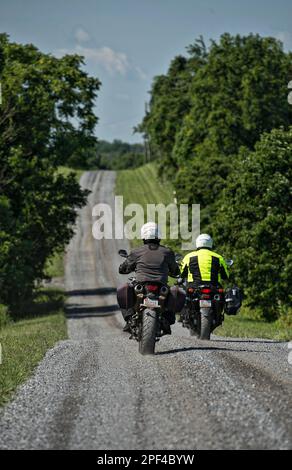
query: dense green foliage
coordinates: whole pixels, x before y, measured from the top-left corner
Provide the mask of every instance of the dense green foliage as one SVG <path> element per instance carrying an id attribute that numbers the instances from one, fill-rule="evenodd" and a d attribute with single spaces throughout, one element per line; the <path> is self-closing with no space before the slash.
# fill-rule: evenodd
<path id="1" fill-rule="evenodd" d="M 130 168 L 135 168 L 143 164 L 144 160 L 144 149 L 142 144 L 131 144 L 123 142 L 117 139 L 116 139 L 111 143 L 103 140 L 99 140 L 97 144 L 97 155 L 98 167 L 102 169 L 119 170 Z"/>
<path id="2" fill-rule="evenodd" d="M 254 307 L 260 305 L 266 318 L 276 318 L 281 314 L 286 317 L 292 300 L 291 290 L 292 278 L 292 217 L 291 213 L 292 201 L 292 127 L 287 131 L 274 129 L 271 133 L 263 134 L 260 141 L 256 144 L 254 152 L 243 150 L 238 158 L 237 165 L 228 178 L 226 187 L 219 202 L 213 225 L 215 238 L 225 251 L 233 256 L 236 261 L 234 268 L 237 277 L 246 288 L 245 292 L 248 303 Z"/>
<path id="3" fill-rule="evenodd" d="M 151 92 L 150 109 L 146 114 L 142 123 L 138 126 L 137 130 L 145 134 L 150 140 L 150 145 L 152 156 L 161 161 L 160 172 L 164 172 L 168 175 L 173 175 L 179 168 L 177 159 L 173 152 L 177 134 L 180 130 L 183 124 L 185 116 L 190 112 L 191 106 L 191 99 L 190 86 L 199 69 L 205 64 L 207 55 L 206 47 L 202 38 L 201 38 L 188 48 L 189 56 L 188 60 L 182 56 L 175 57 L 171 63 L 168 71 L 166 75 L 161 75 L 154 78 Z"/>
<path id="4" fill-rule="evenodd" d="M 66 161 L 66 165 L 75 169 L 92 170 L 97 169 L 114 170 L 118 170 L 130 168 L 135 168 L 143 164 L 145 158 L 144 153 L 144 148 L 142 144 L 131 144 L 115 139 L 112 143 L 104 140 L 98 140 L 94 145 L 89 147 L 87 146 L 79 149 L 70 156 Z"/>
<path id="5" fill-rule="evenodd" d="M 273 38 L 265 38 L 251 34 L 245 37 L 223 34 L 218 42 L 212 41 L 207 49 L 202 38 L 188 49 L 188 57 L 176 57 L 171 63 L 167 74 L 155 78 L 152 85 L 150 107 L 138 129 L 146 135 L 154 157 L 160 162 L 160 174 L 171 178 L 176 189 L 179 202 L 201 204 L 201 231 L 216 233 L 217 249 L 226 249 L 236 257 L 238 280 L 245 287 L 247 301 L 258 306 L 262 314 L 269 318 L 278 316 L 284 301 L 288 303 L 287 274 L 290 245 L 285 241 L 282 245 L 287 254 L 279 256 L 281 240 L 280 235 L 287 230 L 288 205 L 283 203 L 281 186 L 276 184 L 272 201 L 275 206 L 281 205 L 281 214 L 276 217 L 274 209 L 272 220 L 265 215 L 271 213 L 271 200 L 262 193 L 270 190 L 266 178 L 271 179 L 277 168 L 276 155 L 281 154 L 283 146 L 288 146 L 289 135 L 284 132 L 292 122 L 292 108 L 287 101 L 287 85 L 292 76 L 292 54 L 284 52 L 281 42 Z M 236 194 L 236 183 L 244 184 L 247 171 L 257 174 L 258 166 L 245 168 L 247 155 L 251 155 L 248 161 L 262 159 L 270 144 L 263 144 L 270 139 L 275 156 L 266 155 L 266 163 L 262 162 L 264 170 L 258 173 L 257 178 L 250 178 L 252 189 L 249 200 Z M 254 152 L 255 147 L 262 135 L 282 126 L 284 130 L 265 136 Z M 261 208 L 256 215 L 252 209 L 252 199 L 257 200 Z M 291 179 L 286 181 L 285 191 L 289 194 Z M 231 217 L 231 206 L 235 205 L 236 217 Z M 271 278 L 266 274 L 273 263 Z M 286 171 L 283 167 L 277 171 L 282 175 Z M 284 269 L 280 277 L 275 272 Z M 277 288 L 271 288 L 276 282 L 280 283 Z M 220 214 L 220 228 L 219 223 L 219 208 L 223 208 Z M 243 226 L 251 228 L 244 230 L 240 231 Z M 288 153 L 286 157 L 286 169 L 288 164 Z M 276 222 L 279 227 L 275 233 Z"/>
<path id="6" fill-rule="evenodd" d="M 2 104 L 0 110 L 0 303 L 8 304 L 11 309 L 18 311 L 24 300 L 31 295 L 35 282 L 44 277 L 44 267 L 47 258 L 64 247 L 72 235 L 72 229 L 76 216 L 75 208 L 84 204 L 87 193 L 81 190 L 72 173 L 66 176 L 56 172 L 56 168 L 82 147 L 92 148 L 96 141 L 93 132 L 97 119 L 92 110 L 97 91 L 100 85 L 99 80 L 89 77 L 82 69 L 83 59 L 78 56 L 66 56 L 60 59 L 42 53 L 32 45 L 21 45 L 9 42 L 8 37 L 2 33 L 0 37 L 0 57 L 2 92 Z"/>

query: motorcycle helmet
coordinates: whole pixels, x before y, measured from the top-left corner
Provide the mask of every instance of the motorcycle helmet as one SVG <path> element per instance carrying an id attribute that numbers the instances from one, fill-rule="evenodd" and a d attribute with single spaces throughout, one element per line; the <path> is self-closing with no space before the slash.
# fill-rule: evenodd
<path id="1" fill-rule="evenodd" d="M 212 248 L 213 246 L 213 241 L 212 237 L 208 234 L 201 234 L 197 237 L 196 242 L 196 248 Z"/>
<path id="2" fill-rule="evenodd" d="M 160 240 L 161 238 L 161 234 L 159 228 L 157 224 L 153 222 L 149 222 L 145 224 L 144 224 L 141 229 L 141 239 L 146 240 L 155 240 L 153 239 Z"/>

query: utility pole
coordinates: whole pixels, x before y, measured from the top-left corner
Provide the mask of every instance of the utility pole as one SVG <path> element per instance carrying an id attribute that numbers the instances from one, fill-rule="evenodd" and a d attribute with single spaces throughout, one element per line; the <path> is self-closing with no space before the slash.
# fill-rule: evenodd
<path id="1" fill-rule="evenodd" d="M 143 135 L 144 151 L 144 164 L 148 163 L 147 162 L 147 151 L 146 138 L 144 133 Z"/>
<path id="2" fill-rule="evenodd" d="M 151 150 L 149 138 L 147 133 L 144 133 L 144 143 L 145 157 L 145 161 L 146 163 L 151 161 Z M 145 102 L 145 115 L 146 117 L 148 113 L 149 115 L 149 107 L 147 102 Z"/>

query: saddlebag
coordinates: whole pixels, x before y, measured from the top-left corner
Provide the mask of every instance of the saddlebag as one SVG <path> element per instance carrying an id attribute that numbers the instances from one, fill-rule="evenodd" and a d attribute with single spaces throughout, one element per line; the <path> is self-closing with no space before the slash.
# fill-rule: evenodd
<path id="1" fill-rule="evenodd" d="M 174 286 L 170 288 L 168 296 L 166 302 L 166 309 L 172 312 L 176 313 L 180 313 L 184 306 L 185 302 L 185 298 L 186 296 L 185 291 L 177 286 Z"/>
<path id="2" fill-rule="evenodd" d="M 134 287 L 128 284 L 128 283 L 120 286 L 117 290 L 117 299 L 119 307 L 123 310 L 127 310 L 134 307 L 135 303 L 135 296 Z"/>
<path id="3" fill-rule="evenodd" d="M 242 294 L 241 290 L 237 287 L 235 286 L 231 288 L 227 288 L 225 291 L 225 303 L 224 310 L 227 315 L 236 315 L 238 312 L 242 304 Z"/>

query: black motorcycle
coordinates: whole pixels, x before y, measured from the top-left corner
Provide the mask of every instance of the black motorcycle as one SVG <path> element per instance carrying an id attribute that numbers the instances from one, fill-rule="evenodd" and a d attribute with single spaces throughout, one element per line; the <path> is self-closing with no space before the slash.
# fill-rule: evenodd
<path id="1" fill-rule="evenodd" d="M 127 303 L 127 308 L 131 308 L 133 312 L 128 322 L 131 336 L 129 337 L 136 339 L 139 344 L 139 352 L 144 355 L 149 354 L 154 354 L 156 342 L 165 334 L 170 332 L 170 326 L 167 318 L 171 297 L 170 288 L 166 285 L 156 282 L 147 282 L 141 283 L 136 281 L 134 277 L 130 277 L 127 286 L 124 286 L 125 292 L 120 291 L 118 300 L 120 305 Z M 119 250 L 119 255 L 123 257 L 128 257 L 126 250 Z"/>
<path id="2" fill-rule="evenodd" d="M 213 286 L 208 284 L 195 287 L 186 287 L 186 300 L 184 309 L 181 315 L 182 326 L 189 329 L 191 336 L 195 336 L 204 340 L 210 340 L 210 336 L 213 331 L 223 323 L 224 319 L 224 313 L 231 315 L 235 315 L 238 311 L 241 305 L 242 296 L 239 287 L 229 288 L 225 290 L 220 286 Z M 234 263 L 231 259 L 225 262 L 230 266 Z"/>
<path id="3" fill-rule="evenodd" d="M 182 326 L 188 328 L 190 331 L 191 336 L 195 336 L 201 339 L 209 340 L 212 331 L 223 323 L 224 317 L 223 311 L 225 302 L 224 295 L 224 289 L 217 287 L 206 285 L 202 285 L 196 288 L 189 287 L 186 291 L 186 302 L 182 316 Z"/>

